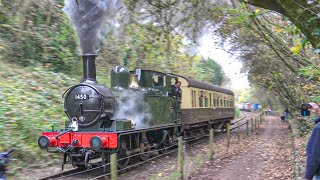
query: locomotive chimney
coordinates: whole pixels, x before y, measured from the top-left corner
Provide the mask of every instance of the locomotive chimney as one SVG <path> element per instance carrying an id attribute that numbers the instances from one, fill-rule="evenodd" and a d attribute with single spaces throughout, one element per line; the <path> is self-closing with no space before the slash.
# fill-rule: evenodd
<path id="1" fill-rule="evenodd" d="M 97 55 L 95 54 L 84 54 L 83 56 L 82 54 L 83 62 L 83 81 L 81 82 L 90 83 L 97 83 L 96 78 L 96 72 L 95 59 Z"/>

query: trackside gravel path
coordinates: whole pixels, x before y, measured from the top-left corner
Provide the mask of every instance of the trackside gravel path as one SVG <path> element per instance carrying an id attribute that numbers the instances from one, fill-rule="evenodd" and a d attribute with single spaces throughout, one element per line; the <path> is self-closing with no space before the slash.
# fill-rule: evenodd
<path id="1" fill-rule="evenodd" d="M 290 132 L 288 129 L 287 124 L 281 123 L 279 118 L 274 116 L 266 116 L 263 125 L 261 125 L 259 129 L 248 138 L 250 140 L 244 148 L 243 143 L 239 142 L 239 148 L 233 149 L 238 152 L 230 156 L 220 157 L 217 155 L 215 160 L 202 166 L 199 170 L 187 178 L 189 179 L 203 179 L 226 180 L 251 180 L 280 179 L 291 179 L 291 170 L 292 162 L 290 154 L 290 145 L 291 147 L 289 136 Z M 231 146 L 238 146 L 235 144 Z"/>

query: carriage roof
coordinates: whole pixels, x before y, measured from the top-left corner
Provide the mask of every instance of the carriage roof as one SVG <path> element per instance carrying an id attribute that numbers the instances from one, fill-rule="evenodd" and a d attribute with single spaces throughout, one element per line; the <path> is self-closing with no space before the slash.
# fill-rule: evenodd
<path id="1" fill-rule="evenodd" d="M 190 78 L 182 76 L 177 76 L 182 78 L 185 79 L 188 83 L 188 87 L 193 87 L 201 89 L 210 90 L 223 93 L 231 95 L 235 95 L 234 94 L 231 90 L 220 87 L 221 86 L 214 85 L 207 83 L 203 82 Z"/>

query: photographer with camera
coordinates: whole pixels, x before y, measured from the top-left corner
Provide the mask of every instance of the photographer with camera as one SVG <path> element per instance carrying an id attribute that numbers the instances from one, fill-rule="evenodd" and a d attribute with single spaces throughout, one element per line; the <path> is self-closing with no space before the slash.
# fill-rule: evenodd
<path id="1" fill-rule="evenodd" d="M 315 103 L 312 102 L 303 107 L 309 111 L 313 113 L 317 116 L 316 120 L 316 124 L 312 131 L 311 135 L 308 142 L 306 151 L 307 153 L 307 160 L 306 165 L 305 178 L 308 180 L 320 180 L 320 123 L 318 123 L 320 119 L 319 117 L 320 115 L 320 111 L 319 106 Z"/>

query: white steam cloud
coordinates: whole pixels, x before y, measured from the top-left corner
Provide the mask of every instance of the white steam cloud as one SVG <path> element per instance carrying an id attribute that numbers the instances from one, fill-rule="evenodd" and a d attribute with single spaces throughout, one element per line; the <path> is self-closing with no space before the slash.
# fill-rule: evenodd
<path id="1" fill-rule="evenodd" d="M 105 38 L 110 31 L 121 26 L 120 20 L 120 16 L 125 12 L 125 7 L 122 0 L 65 0 L 65 5 L 63 10 L 69 18 L 76 32 L 79 39 L 81 48 L 82 54 L 97 54 L 99 50 L 101 45 L 104 41 Z"/>
<path id="2" fill-rule="evenodd" d="M 150 113 L 150 108 L 148 104 L 144 101 L 144 94 L 141 92 L 136 92 L 128 90 L 129 91 L 124 91 L 120 96 L 117 101 L 118 104 L 118 108 L 114 115 L 112 119 L 116 120 L 119 119 L 131 119 L 136 126 L 137 129 L 149 127 L 148 122 L 151 120 L 152 116 Z"/>

